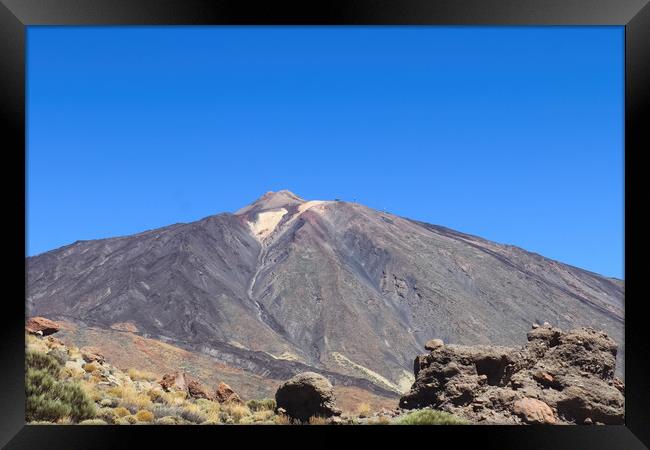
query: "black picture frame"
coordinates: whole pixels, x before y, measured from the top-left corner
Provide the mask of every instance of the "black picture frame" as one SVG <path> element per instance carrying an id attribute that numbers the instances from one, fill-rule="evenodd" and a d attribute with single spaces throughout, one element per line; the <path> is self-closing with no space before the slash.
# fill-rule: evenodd
<path id="1" fill-rule="evenodd" d="M 330 445 L 360 436 L 382 440 L 394 434 L 403 445 L 433 445 L 447 439 L 462 444 L 474 439 L 483 448 L 504 448 L 637 449 L 650 445 L 650 387 L 648 367 L 649 339 L 645 335 L 644 294 L 641 270 L 636 271 L 632 261 L 642 261 L 644 226 L 643 212 L 634 207 L 643 180 L 641 159 L 644 151 L 650 148 L 643 132 L 650 116 L 648 105 L 650 62 L 650 7 L 647 0 L 412 0 L 397 1 L 363 0 L 352 1 L 272 2 L 184 0 L 0 0 L 0 40 L 2 137 L 5 160 L 1 181 L 3 194 L 5 282 L 12 289 L 4 291 L 1 320 L 0 443 L 7 448 L 64 448 L 68 449 L 129 447 L 133 439 L 145 439 L 149 447 L 165 447 L 179 440 L 200 439 L 225 445 L 227 437 L 237 439 L 247 449 L 252 438 L 272 442 L 278 433 L 285 434 L 282 444 L 302 443 L 307 447 L 317 446 L 316 434 L 327 433 Z M 211 427 L 27 426 L 24 419 L 25 219 L 25 72 L 26 26 L 39 25 L 205 25 L 209 24 L 398 25 L 617 25 L 625 26 L 625 235 L 626 322 L 625 326 L 626 422 L 625 426 L 499 426 L 425 427 Z"/>

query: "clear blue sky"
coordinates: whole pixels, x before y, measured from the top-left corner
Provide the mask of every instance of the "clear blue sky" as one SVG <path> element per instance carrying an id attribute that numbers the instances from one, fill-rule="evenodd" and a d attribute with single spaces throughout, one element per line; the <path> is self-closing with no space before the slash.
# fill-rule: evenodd
<path id="1" fill-rule="evenodd" d="M 269 190 L 288 189 L 307 199 L 343 199 L 514 245 L 608 276 L 623 277 L 624 125 L 624 31 L 622 27 L 430 27 L 324 28 L 29 27 L 28 38 L 27 255 L 33 255 L 79 240 L 125 235 L 240 208 Z"/>

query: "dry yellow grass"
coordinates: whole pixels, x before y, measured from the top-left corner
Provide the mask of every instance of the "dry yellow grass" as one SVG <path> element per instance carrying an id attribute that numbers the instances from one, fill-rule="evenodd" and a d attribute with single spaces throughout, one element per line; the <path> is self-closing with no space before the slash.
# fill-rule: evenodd
<path id="1" fill-rule="evenodd" d="M 291 424 L 290 420 L 288 416 L 284 414 L 279 414 L 275 416 L 275 420 L 274 420 L 276 425 L 287 425 Z"/>
<path id="2" fill-rule="evenodd" d="M 121 399 L 121 403 L 127 405 L 132 405 L 140 409 L 149 409 L 152 405 L 152 401 L 146 393 L 139 392 L 134 388 L 130 386 L 122 386 L 109 389 L 107 392 L 113 396 Z"/>
<path id="3" fill-rule="evenodd" d="M 251 410 L 247 407 L 242 405 L 230 404 L 226 404 L 224 409 L 232 418 L 235 423 L 239 423 L 243 418 L 251 415 Z"/>
<path id="4" fill-rule="evenodd" d="M 266 421 L 270 419 L 274 416 L 274 412 L 270 410 L 260 410 L 262 411 L 257 411 L 253 413 L 253 420 L 256 422 L 262 422 Z"/>
<path id="5" fill-rule="evenodd" d="M 162 391 L 159 395 L 164 403 L 170 406 L 182 406 L 186 401 L 187 393 L 182 391 L 178 391 L 166 392 Z"/>
<path id="6" fill-rule="evenodd" d="M 152 402 L 157 403 L 164 403 L 164 399 L 163 396 L 164 392 L 159 388 L 152 388 L 147 391 L 147 394 L 152 401 Z"/>
<path id="7" fill-rule="evenodd" d="M 139 410 L 135 415 L 136 419 L 141 422 L 151 422 L 155 419 L 153 413 L 147 410 Z"/>
<path id="8" fill-rule="evenodd" d="M 89 363 L 87 363 L 82 366 L 83 369 L 88 373 L 94 372 L 94 371 L 99 369 L 99 366 L 93 362 Z"/>
<path id="9" fill-rule="evenodd" d="M 181 414 L 180 414 L 182 418 L 192 423 L 199 424 L 206 421 L 208 419 L 208 415 L 204 411 L 204 410 L 197 405 L 193 403 L 188 402 L 183 405 Z"/>
<path id="10" fill-rule="evenodd" d="M 84 380 L 79 380 L 77 383 L 81 385 L 82 388 L 94 402 L 98 402 L 102 400 L 104 396 L 102 392 L 98 390 L 97 385 L 93 382 L 88 381 Z"/>
<path id="11" fill-rule="evenodd" d="M 139 370 L 131 367 L 128 371 L 128 375 L 132 381 L 156 381 L 159 377 L 155 374 L 151 372 L 143 370 Z"/>
<path id="12" fill-rule="evenodd" d="M 367 403 L 363 402 L 365 403 L 360 403 L 357 407 L 356 414 L 357 412 L 358 417 L 363 418 L 368 417 L 370 414 L 371 410 L 371 406 Z"/>
<path id="13" fill-rule="evenodd" d="M 115 416 L 119 418 L 128 416 L 130 414 L 129 410 L 125 408 L 120 406 L 121 407 L 114 408 L 113 411 L 115 415 Z"/>
<path id="14" fill-rule="evenodd" d="M 328 420 L 326 418 L 317 416 L 312 416 L 311 418 L 310 416 L 309 423 L 311 425 L 326 425 L 328 424 Z"/>

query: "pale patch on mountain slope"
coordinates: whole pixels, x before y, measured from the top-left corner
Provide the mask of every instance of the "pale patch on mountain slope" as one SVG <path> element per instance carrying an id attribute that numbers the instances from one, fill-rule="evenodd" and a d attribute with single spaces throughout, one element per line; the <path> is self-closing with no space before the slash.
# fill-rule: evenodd
<path id="1" fill-rule="evenodd" d="M 308 201 L 301 204 L 298 209 L 299 213 L 297 214 L 301 214 L 306 211 L 312 208 L 317 206 L 321 206 L 320 208 L 315 208 L 315 211 L 322 212 L 323 209 L 322 206 L 333 202 L 328 201 L 314 200 L 312 201 Z"/>
<path id="2" fill-rule="evenodd" d="M 396 385 L 386 378 L 379 374 L 351 360 L 344 355 L 338 352 L 332 352 L 331 355 L 337 363 L 344 367 L 353 368 L 362 375 L 362 377 L 369 379 L 374 382 L 400 394 L 406 392 L 410 388 L 411 384 L 400 386 Z M 400 385 L 405 384 L 401 378 Z"/>
<path id="3" fill-rule="evenodd" d="M 255 220 L 252 222 L 247 222 L 255 238 L 261 241 L 273 232 L 284 216 L 288 211 L 284 208 L 279 208 L 281 209 L 261 212 L 257 214 Z"/>

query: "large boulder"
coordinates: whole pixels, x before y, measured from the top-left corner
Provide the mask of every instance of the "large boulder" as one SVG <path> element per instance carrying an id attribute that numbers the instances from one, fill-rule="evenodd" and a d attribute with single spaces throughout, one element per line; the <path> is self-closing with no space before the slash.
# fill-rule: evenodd
<path id="1" fill-rule="evenodd" d="M 103 355 L 100 350 L 95 347 L 82 347 L 80 350 L 83 360 L 88 363 L 93 362 L 103 363 L 105 361 L 105 357 Z"/>
<path id="2" fill-rule="evenodd" d="M 61 329 L 60 325 L 53 321 L 42 317 L 36 316 L 28 319 L 26 323 L 26 331 L 29 333 L 43 336 L 47 336 L 53 334 L 57 332 Z"/>
<path id="3" fill-rule="evenodd" d="M 531 398 L 523 398 L 514 402 L 513 407 L 513 412 L 519 416 L 528 423 L 535 424 L 552 424 L 557 423 L 552 409 L 545 403 L 539 400 Z"/>
<path id="4" fill-rule="evenodd" d="M 188 391 L 185 375 L 183 372 L 175 372 L 173 373 L 165 374 L 159 382 L 164 391 Z"/>
<path id="5" fill-rule="evenodd" d="M 514 424 L 519 423 L 587 423 L 624 424 L 624 383 L 619 379 L 614 377 L 617 345 L 606 333 L 590 328 L 581 328 L 565 332 L 546 323 L 540 326 L 535 324 L 527 336 L 529 342 L 520 349 L 505 347 L 480 345 L 474 346 L 454 345 L 432 346 L 429 354 L 416 356 L 414 364 L 415 381 L 410 391 L 400 399 L 400 406 L 407 409 L 432 407 L 450 412 L 473 422 Z"/>
<path id="6" fill-rule="evenodd" d="M 185 378 L 188 394 L 190 397 L 198 399 L 200 398 L 212 400 L 214 396 L 210 394 L 207 388 L 196 379 L 186 374 Z"/>
<path id="7" fill-rule="evenodd" d="M 275 396 L 277 408 L 285 411 L 290 418 L 303 422 L 308 421 L 310 417 L 329 417 L 341 415 L 341 410 L 336 406 L 334 392 L 332 384 L 326 378 L 319 374 L 312 372 L 305 372 L 296 375 L 281 385 L 276 392 Z"/>
<path id="8" fill-rule="evenodd" d="M 196 398 L 212 399 L 215 397 L 210 394 L 207 388 L 196 379 L 186 372 L 178 371 L 173 373 L 165 374 L 159 382 L 164 391 L 177 391 L 186 392 L 189 397 Z"/>
<path id="9" fill-rule="evenodd" d="M 214 399 L 220 403 L 230 403 L 241 404 L 243 403 L 241 399 L 237 393 L 227 384 L 223 382 L 220 382 L 215 392 Z"/>

